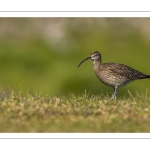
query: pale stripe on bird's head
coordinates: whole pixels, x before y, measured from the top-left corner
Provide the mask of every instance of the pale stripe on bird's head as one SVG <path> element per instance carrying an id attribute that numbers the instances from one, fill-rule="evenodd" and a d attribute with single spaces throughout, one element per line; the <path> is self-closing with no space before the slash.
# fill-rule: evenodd
<path id="1" fill-rule="evenodd" d="M 97 51 L 93 52 L 90 54 L 92 60 L 96 60 L 101 59 L 101 54 Z"/>

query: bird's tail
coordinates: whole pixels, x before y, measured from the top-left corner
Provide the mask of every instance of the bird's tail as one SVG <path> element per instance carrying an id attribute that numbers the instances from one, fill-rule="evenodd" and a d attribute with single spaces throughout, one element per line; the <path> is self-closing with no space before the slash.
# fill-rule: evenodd
<path id="1" fill-rule="evenodd" d="M 142 79 L 149 78 L 150 80 L 150 75 L 145 75 L 145 76 L 140 79 Z"/>

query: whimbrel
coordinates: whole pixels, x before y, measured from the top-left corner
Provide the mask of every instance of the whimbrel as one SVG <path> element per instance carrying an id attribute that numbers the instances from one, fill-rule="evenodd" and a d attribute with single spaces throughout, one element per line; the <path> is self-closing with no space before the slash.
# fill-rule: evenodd
<path id="1" fill-rule="evenodd" d="M 116 97 L 117 92 L 117 88 L 125 85 L 139 79 L 150 78 L 150 75 L 147 75 L 130 67 L 123 64 L 113 63 L 102 63 L 101 58 L 101 54 L 97 51 L 90 53 L 90 56 L 81 61 L 78 67 L 84 62 L 87 60 L 91 59 L 93 61 L 93 65 L 94 71 L 99 80 L 103 83 L 108 86 L 113 87 L 114 91 L 112 98 L 112 99 Z"/>

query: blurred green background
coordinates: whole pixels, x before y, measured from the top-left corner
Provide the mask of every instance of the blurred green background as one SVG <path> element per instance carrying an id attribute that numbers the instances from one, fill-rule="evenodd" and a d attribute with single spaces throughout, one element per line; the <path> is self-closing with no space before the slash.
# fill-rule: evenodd
<path id="1" fill-rule="evenodd" d="M 43 92 L 41 94 L 48 94 L 53 96 L 72 92 L 76 94 L 81 94 L 85 91 L 97 94 L 111 94 L 113 90 L 111 88 L 104 85 L 100 82 L 94 74 L 91 61 L 86 62 L 79 68 L 76 67 L 84 58 L 88 57 L 90 53 L 96 50 L 101 52 L 103 62 L 113 62 L 122 63 L 134 68 L 147 74 L 150 74 L 150 18 L 0 18 L 0 86 L 2 90 L 12 90 L 24 93 L 28 91 L 35 93 Z M 118 90 L 118 95 L 128 95 L 127 90 L 129 89 L 133 94 L 137 92 L 140 94 L 145 94 L 146 89 L 150 89 L 150 80 L 146 79 L 129 84 L 125 87 Z"/>

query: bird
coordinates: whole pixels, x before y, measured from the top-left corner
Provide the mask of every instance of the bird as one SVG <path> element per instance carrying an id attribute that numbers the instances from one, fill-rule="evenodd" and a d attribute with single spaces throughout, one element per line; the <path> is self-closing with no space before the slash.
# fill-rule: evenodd
<path id="1" fill-rule="evenodd" d="M 117 88 L 120 87 L 124 86 L 136 80 L 148 78 L 150 78 L 150 75 L 145 74 L 126 65 L 117 63 L 102 63 L 102 60 L 101 53 L 97 51 L 93 51 L 95 52 L 90 53 L 90 56 L 86 58 L 79 63 L 78 68 L 79 68 L 82 63 L 88 60 L 92 60 L 93 62 L 93 68 L 96 75 L 101 82 L 106 85 L 113 88 L 114 92 L 111 99 L 112 99 L 116 98 L 117 92 Z"/>

